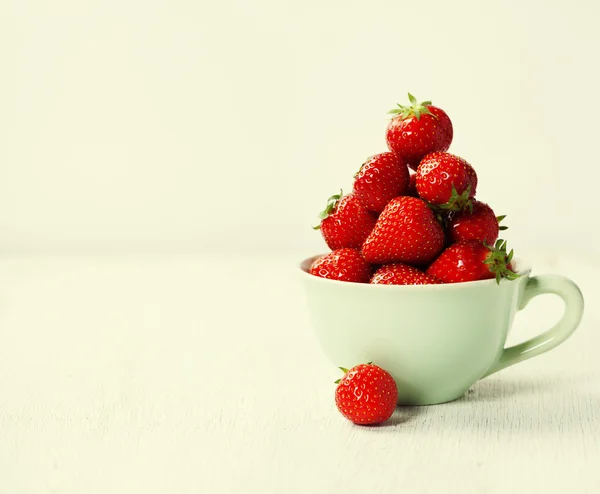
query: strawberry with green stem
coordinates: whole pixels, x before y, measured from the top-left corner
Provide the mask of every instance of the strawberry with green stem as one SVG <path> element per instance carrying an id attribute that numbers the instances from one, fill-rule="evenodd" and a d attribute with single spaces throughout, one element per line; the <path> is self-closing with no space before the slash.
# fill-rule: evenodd
<path id="1" fill-rule="evenodd" d="M 446 283 L 453 283 L 473 281 L 495 278 L 497 283 L 502 279 L 514 280 L 520 276 L 513 271 L 512 262 L 514 251 L 506 252 L 506 241 L 500 239 L 492 246 L 480 241 L 467 241 L 453 244 L 442 252 L 439 256 L 428 268 L 425 272 Z"/>
<path id="2" fill-rule="evenodd" d="M 429 154 L 422 159 L 417 169 L 416 178 L 416 186 L 419 196 L 439 210 L 454 211 L 460 211 L 472 207 L 471 200 L 475 197 L 477 185 L 477 176 L 471 165 L 462 158 L 447 152 L 436 152 Z"/>
<path id="3" fill-rule="evenodd" d="M 453 129 L 451 120 L 443 110 L 432 105 L 430 101 L 419 102 L 410 92 L 408 96 L 410 104 L 406 105 L 397 104 L 398 107 L 387 113 L 394 115 L 387 126 L 386 139 L 389 149 L 401 157 L 409 167 L 416 169 L 422 158 L 429 153 L 439 151 L 445 151 L 449 148 L 453 138 Z"/>
<path id="4" fill-rule="evenodd" d="M 334 250 L 346 247 L 360 249 L 363 243 L 372 230 L 376 222 L 376 218 L 362 205 L 358 198 L 351 194 L 344 196 L 341 189 L 340 193 L 332 196 L 328 199 L 325 210 L 320 213 L 320 224 L 312 228 L 320 231 L 325 241 L 330 249 Z"/>
<path id="5" fill-rule="evenodd" d="M 476 240 L 492 244 L 496 241 L 501 230 L 506 230 L 507 226 L 500 226 L 499 222 L 506 217 L 502 216 L 497 217 L 490 206 L 477 200 L 473 200 L 470 207 L 463 211 L 452 213 L 447 225 L 447 231 L 450 239 L 453 243 L 463 241 Z"/>
<path id="6" fill-rule="evenodd" d="M 392 376 L 382 368 L 370 363 L 358 365 L 350 369 L 339 367 L 344 372 L 344 376 L 336 382 L 335 400 L 337 408 L 344 417 L 357 424 L 364 425 L 378 424 L 389 419 L 395 410 L 398 399 L 398 393 L 397 386 Z"/>

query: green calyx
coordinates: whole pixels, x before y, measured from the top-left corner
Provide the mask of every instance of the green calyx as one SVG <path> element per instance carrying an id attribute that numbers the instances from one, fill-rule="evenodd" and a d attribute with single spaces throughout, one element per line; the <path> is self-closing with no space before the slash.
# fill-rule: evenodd
<path id="1" fill-rule="evenodd" d="M 338 368 L 344 372 L 344 374 L 347 374 L 349 370 L 348 369 L 343 367 L 340 367 Z M 339 384 L 341 380 L 341 378 L 334 381 L 335 384 Z"/>
<path id="2" fill-rule="evenodd" d="M 498 238 L 494 246 L 490 246 L 485 242 L 482 243 L 491 251 L 484 262 L 488 267 L 491 272 L 495 274 L 496 281 L 499 285 L 501 279 L 505 278 L 511 281 L 517 279 L 520 275 L 514 272 L 508 267 L 513 259 L 514 252 L 512 249 L 507 255 L 507 241 Z"/>
<path id="3" fill-rule="evenodd" d="M 348 373 L 349 371 L 349 369 L 342 367 L 340 367 L 338 368 L 344 372 L 344 375 Z M 341 378 L 334 381 L 335 384 L 339 384 L 342 379 L 343 378 Z M 370 365 L 374 362 L 370 361 L 365 365 Z"/>
<path id="4" fill-rule="evenodd" d="M 506 215 L 502 215 L 496 217 L 498 224 L 500 224 L 503 219 L 505 219 Z M 499 231 L 503 231 L 508 229 L 508 226 L 503 225 L 499 225 Z"/>
<path id="5" fill-rule="evenodd" d="M 464 190 L 462 194 L 458 194 L 453 184 L 449 201 L 444 204 L 438 205 L 430 205 L 431 209 L 442 211 L 463 211 L 467 209 L 472 213 L 473 211 L 473 205 L 471 199 L 470 200 L 471 184 Z"/>
<path id="6" fill-rule="evenodd" d="M 416 98 L 410 93 L 408 93 L 408 96 L 410 104 L 405 106 L 398 103 L 397 106 L 399 107 L 389 111 L 388 114 L 392 114 L 397 116 L 401 116 L 402 120 L 413 116 L 415 116 L 419 121 L 421 116 L 425 114 L 430 115 L 437 119 L 438 117 L 432 113 L 427 107 L 433 103 L 429 101 L 418 102 Z"/>
<path id="7" fill-rule="evenodd" d="M 343 197 L 343 192 L 341 188 L 339 194 L 332 195 L 328 200 L 325 209 L 319 213 L 318 218 L 322 221 L 328 217 L 334 210 L 339 200 Z M 312 227 L 315 231 L 320 229 L 320 223 Z"/>

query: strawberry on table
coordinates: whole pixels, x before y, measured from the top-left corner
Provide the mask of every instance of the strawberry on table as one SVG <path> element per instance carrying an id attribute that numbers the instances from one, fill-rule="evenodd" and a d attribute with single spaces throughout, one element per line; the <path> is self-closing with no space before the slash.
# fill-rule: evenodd
<path id="1" fill-rule="evenodd" d="M 406 285 L 440 284 L 441 281 L 430 275 L 429 275 L 415 267 L 400 263 L 395 263 L 382 266 L 375 272 L 370 281 L 371 284 Z"/>
<path id="2" fill-rule="evenodd" d="M 335 400 L 337 408 L 344 417 L 356 424 L 367 425 L 381 423 L 389 419 L 395 410 L 398 398 L 398 391 L 395 381 L 387 371 L 373 364 L 359 364 L 351 369 L 339 368 L 346 374 L 339 381 L 335 393 Z"/>
<path id="3" fill-rule="evenodd" d="M 455 243 L 449 247 L 429 266 L 426 273 L 435 277 L 445 283 L 452 283 L 474 281 L 495 278 L 498 284 L 502 278 L 513 280 L 519 277 L 512 269 L 511 263 L 513 256 L 512 250 L 507 255 L 506 248 L 506 241 L 498 240 L 494 246 L 490 246 L 478 241 L 471 241 Z"/>
<path id="4" fill-rule="evenodd" d="M 408 93 L 410 105 L 405 106 L 398 104 L 398 109 L 393 109 L 389 113 L 395 115 L 388 124 L 386 135 L 386 139 L 389 149 L 399 155 L 409 167 L 416 169 L 421 159 L 428 153 L 439 151 L 446 151 L 450 146 L 453 136 L 453 128 L 449 117 L 443 110 L 432 105 L 430 101 L 419 103 L 414 96 Z"/>
<path id="5" fill-rule="evenodd" d="M 334 250 L 346 247 L 360 249 L 364 241 L 370 233 L 375 225 L 376 219 L 360 202 L 353 194 L 343 196 L 341 189 L 339 194 L 334 195 L 329 198 L 325 210 L 318 216 L 321 220 L 320 224 L 312 228 L 320 229 L 323 237 L 330 249 Z"/>
<path id="6" fill-rule="evenodd" d="M 474 240 L 481 241 L 490 244 L 494 244 L 498 237 L 500 228 L 505 231 L 506 227 L 499 227 L 499 221 L 505 217 L 497 217 L 491 207 L 484 203 L 473 199 L 472 204 L 472 210 L 468 208 L 461 212 L 457 212 L 448 223 L 448 231 L 450 239 L 455 242 Z"/>
<path id="7" fill-rule="evenodd" d="M 432 211 L 422 199 L 404 196 L 391 200 L 380 215 L 374 228 L 363 244 L 362 253 L 368 262 L 378 264 L 395 263 L 399 262 L 410 264 L 426 264 L 430 262 L 437 256 L 444 246 L 444 231 Z"/>
<path id="8" fill-rule="evenodd" d="M 477 176 L 471 165 L 462 158 L 447 152 L 436 152 L 429 154 L 422 159 L 417 169 L 416 178 L 416 185 L 419 196 L 430 203 L 440 207 L 441 209 L 458 211 L 464 209 L 470 205 L 470 199 L 475 198 L 477 183 Z"/>
<path id="9" fill-rule="evenodd" d="M 409 180 L 408 169 L 400 157 L 390 152 L 385 152 L 371 157 L 362 165 L 359 171 L 355 176 L 353 191 L 354 196 L 370 211 L 380 213 L 389 201 L 395 197 L 404 195 L 408 192 Z"/>
<path id="10" fill-rule="evenodd" d="M 310 274 L 320 277 L 335 280 L 348 282 L 365 283 L 369 282 L 372 270 L 369 264 L 363 257 L 358 250 L 350 248 L 343 248 L 334 251 L 315 260 L 311 266 L 310 270 Z"/>

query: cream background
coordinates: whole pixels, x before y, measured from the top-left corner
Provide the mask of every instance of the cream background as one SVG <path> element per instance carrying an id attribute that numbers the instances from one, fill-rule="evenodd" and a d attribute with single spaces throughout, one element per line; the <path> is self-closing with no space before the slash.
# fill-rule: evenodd
<path id="1" fill-rule="evenodd" d="M 600 5 L 593 1 L 468 2 L 464 1 L 325 2 L 148 0 L 4 0 L 0 2 L 0 494 L 373 493 L 515 493 L 597 492 L 600 436 L 600 323 L 597 254 L 597 137 L 600 35 L 597 26 Z M 582 327 L 560 348 L 480 382 L 464 399 L 443 407 L 399 409 L 387 428 L 354 428 L 338 416 L 331 396 L 337 370 L 327 362 L 313 337 L 294 263 L 325 248 L 318 234 L 309 228 L 328 196 L 341 186 L 349 190 L 352 175 L 366 156 L 384 150 L 385 112 L 409 90 L 447 109 L 457 131 L 452 150 L 466 157 L 480 173 L 479 196 L 508 216 L 510 244 L 534 265 L 534 274 L 553 272 L 574 278 L 588 301 Z M 552 297 L 539 297 L 517 318 L 509 344 L 538 334 L 558 319 L 561 309 Z"/>
<path id="2" fill-rule="evenodd" d="M 368 2 L 190 1 L 5 1 L 0 6 L 0 136 L 0 244 L 5 252 L 148 251 L 298 250 L 309 254 L 324 247 L 318 235 L 308 229 L 328 196 L 341 187 L 350 190 L 352 175 L 366 157 L 384 150 L 385 113 L 409 91 L 446 109 L 455 124 L 455 139 L 451 149 L 474 164 L 480 176 L 479 197 L 507 215 L 511 244 L 528 258 L 551 248 L 558 253 L 591 254 L 596 250 L 592 225 L 597 225 L 598 159 L 595 154 L 600 106 L 594 95 L 599 84 L 600 35 L 596 25 L 600 9 L 596 1 L 481 2 L 477 1 Z"/>

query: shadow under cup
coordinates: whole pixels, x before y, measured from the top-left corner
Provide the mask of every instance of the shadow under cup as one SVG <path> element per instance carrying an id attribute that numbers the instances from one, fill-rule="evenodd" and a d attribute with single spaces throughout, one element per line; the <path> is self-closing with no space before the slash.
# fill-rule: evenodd
<path id="1" fill-rule="evenodd" d="M 577 286 L 569 279 L 557 275 L 530 276 L 530 270 L 517 261 L 517 271 L 522 275 L 515 281 L 502 280 L 499 285 L 493 280 L 437 285 L 376 285 L 342 282 L 309 275 L 309 267 L 318 255 L 301 262 L 301 276 L 307 297 L 312 325 L 317 338 L 327 357 L 334 365 L 348 368 L 360 363 L 373 362 L 390 372 L 398 385 L 399 404 L 412 405 L 438 404 L 460 398 L 476 381 L 501 369 L 552 349 L 569 337 L 579 324 L 583 311 L 583 298 Z M 515 316 L 533 297 L 545 293 L 555 293 L 565 301 L 565 312 L 557 325 L 537 337 L 508 349 L 504 349 L 507 336 Z"/>

